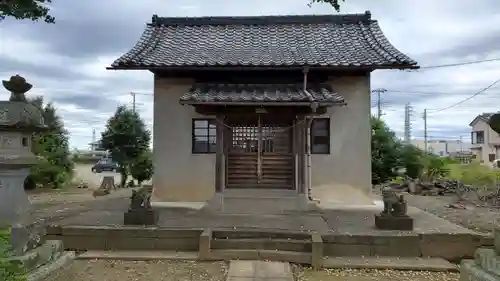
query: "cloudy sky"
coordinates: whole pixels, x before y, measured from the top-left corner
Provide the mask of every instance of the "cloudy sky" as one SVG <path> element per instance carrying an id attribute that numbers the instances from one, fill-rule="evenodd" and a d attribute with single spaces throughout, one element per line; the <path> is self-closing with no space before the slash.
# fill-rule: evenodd
<path id="1" fill-rule="evenodd" d="M 110 65 L 112 61 L 133 46 L 154 13 L 163 16 L 244 16 L 298 14 L 326 14 L 335 12 L 329 5 L 306 6 L 309 0 L 257 0 L 249 1 L 213 0 L 209 1 L 195 0 L 105 0 L 54 0 L 52 13 L 56 18 L 56 25 L 8 19 L 0 23 L 0 78 L 5 79 L 15 74 L 24 75 L 34 86 L 30 96 L 41 95 L 55 104 L 71 134 L 71 147 L 85 148 L 92 138 L 92 130 L 102 131 L 106 120 L 119 104 L 131 105 L 132 99 L 129 92 L 137 92 L 137 106 L 142 116 L 151 127 L 152 121 L 152 75 L 146 71 L 108 71 L 104 68 Z M 479 0 L 473 2 L 462 0 L 347 0 L 342 7 L 342 13 L 361 13 L 370 9 L 373 18 L 377 19 L 389 40 L 399 49 L 418 61 L 421 66 L 437 65 L 500 58 L 500 0 Z M 398 134 L 402 135 L 405 103 L 411 103 L 413 110 L 413 136 L 420 139 L 423 135 L 423 122 L 421 116 L 425 107 L 429 109 L 428 127 L 430 138 L 458 139 L 461 135 L 465 140 L 470 137 L 469 123 L 478 113 L 496 111 L 500 100 L 500 84 L 470 100 L 452 108 L 438 112 L 434 110 L 447 107 L 466 98 L 500 78 L 500 61 L 452 67 L 423 69 L 415 72 L 388 70 L 374 72 L 372 80 L 372 88 L 384 88 L 389 90 L 382 95 L 383 117 Z M 5 99 L 8 95 L 4 90 L 0 90 L 0 98 Z"/>

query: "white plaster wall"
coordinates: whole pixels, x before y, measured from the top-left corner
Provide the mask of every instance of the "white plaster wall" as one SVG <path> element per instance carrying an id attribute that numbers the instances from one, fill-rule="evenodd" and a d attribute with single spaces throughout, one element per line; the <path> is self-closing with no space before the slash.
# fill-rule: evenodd
<path id="1" fill-rule="evenodd" d="M 191 154 L 191 136 L 192 118 L 203 117 L 195 112 L 192 106 L 179 106 L 179 97 L 187 91 L 194 81 L 188 80 L 174 80 L 155 77 L 154 98 L 154 152 L 153 201 L 157 202 L 180 201 L 188 201 L 197 202 L 211 199 L 214 193 L 215 154 Z M 335 194 L 335 186 L 344 185 L 369 193 L 371 192 L 371 137 L 370 114 L 370 78 L 368 74 L 364 76 L 342 77 L 331 78 L 331 82 L 334 89 L 346 99 L 347 106 L 330 108 L 325 116 L 330 116 L 331 136 L 331 153 L 327 155 L 312 154 L 312 186 L 330 186 Z"/>
<path id="2" fill-rule="evenodd" d="M 330 117 L 330 154 L 312 154 L 312 175 L 313 195 L 315 187 L 324 186 L 331 186 L 332 197 L 335 195 L 335 186 L 343 185 L 357 189 L 367 193 L 371 193 L 371 135 L 370 112 L 370 77 L 368 73 L 364 76 L 354 76 L 336 77 L 331 79 L 331 84 L 334 90 L 345 98 L 347 105 L 342 107 L 335 107 L 329 108 L 327 114 L 319 117 Z"/>
<path id="3" fill-rule="evenodd" d="M 203 117 L 195 112 L 193 106 L 183 106 L 178 103 L 181 95 L 187 92 L 194 82 L 187 80 L 174 80 L 155 77 L 154 94 L 154 161 L 153 192 L 152 201 L 157 202 L 180 201 L 202 201 L 210 199 L 214 193 L 215 154 L 191 154 L 192 137 L 191 133 L 192 127 L 192 118 Z"/>

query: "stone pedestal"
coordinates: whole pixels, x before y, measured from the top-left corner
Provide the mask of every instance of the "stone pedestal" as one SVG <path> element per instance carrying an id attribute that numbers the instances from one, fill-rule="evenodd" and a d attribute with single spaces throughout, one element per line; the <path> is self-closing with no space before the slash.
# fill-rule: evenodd
<path id="1" fill-rule="evenodd" d="M 158 221 L 159 216 L 158 212 L 153 209 L 142 208 L 140 209 L 129 209 L 129 211 L 124 214 L 124 225 L 156 225 Z"/>
<path id="2" fill-rule="evenodd" d="M 376 216 L 375 214 L 375 224 L 376 228 L 383 230 L 405 230 L 409 231 L 413 230 L 414 226 L 414 219 L 408 216 L 397 216 L 377 214 Z"/>
<path id="3" fill-rule="evenodd" d="M 476 250 L 474 260 L 463 260 L 461 264 L 460 271 L 460 281 L 500 281 L 500 255 L 499 251 L 500 245 L 500 226 L 496 226 L 494 230 L 494 237 L 495 247 L 494 249 L 480 248 Z"/>

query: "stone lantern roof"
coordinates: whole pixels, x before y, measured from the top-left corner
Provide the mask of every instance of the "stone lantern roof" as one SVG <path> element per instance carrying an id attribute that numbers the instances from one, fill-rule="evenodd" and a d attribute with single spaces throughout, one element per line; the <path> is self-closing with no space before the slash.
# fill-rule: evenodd
<path id="1" fill-rule="evenodd" d="M 41 109 L 26 100 L 25 93 L 31 89 L 32 85 L 27 82 L 24 78 L 18 75 L 10 77 L 10 80 L 3 80 L 2 83 L 5 88 L 12 93 L 8 101 L 0 101 L 0 131 L 29 131 L 34 132 L 43 130 L 45 127 Z"/>

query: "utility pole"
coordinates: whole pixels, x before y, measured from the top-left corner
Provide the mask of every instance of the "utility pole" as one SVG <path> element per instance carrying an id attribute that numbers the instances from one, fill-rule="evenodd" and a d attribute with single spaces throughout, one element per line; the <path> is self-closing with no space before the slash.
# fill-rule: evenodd
<path id="1" fill-rule="evenodd" d="M 460 136 L 460 152 L 463 152 L 463 136 Z"/>
<path id="2" fill-rule="evenodd" d="M 405 111 L 404 130 L 404 139 L 405 143 L 409 144 L 411 140 L 411 118 L 412 108 L 409 102 L 406 104 L 405 105 Z"/>
<path id="3" fill-rule="evenodd" d="M 132 109 L 135 114 L 136 110 L 136 93 L 132 92 L 130 93 L 131 95 L 133 100 L 132 101 Z"/>
<path id="4" fill-rule="evenodd" d="M 424 109 L 423 117 L 424 123 L 424 145 L 425 155 L 429 154 L 428 153 L 428 149 L 427 146 L 428 142 L 427 125 L 427 109 Z"/>
<path id="5" fill-rule="evenodd" d="M 372 93 L 376 93 L 377 95 L 377 119 L 380 119 L 383 114 L 382 115 L 381 100 L 381 93 L 383 93 L 387 91 L 388 90 L 381 88 L 376 89 L 372 90 Z"/>

